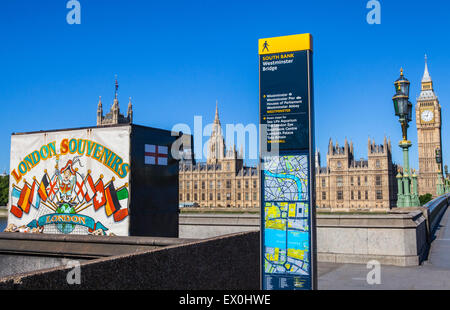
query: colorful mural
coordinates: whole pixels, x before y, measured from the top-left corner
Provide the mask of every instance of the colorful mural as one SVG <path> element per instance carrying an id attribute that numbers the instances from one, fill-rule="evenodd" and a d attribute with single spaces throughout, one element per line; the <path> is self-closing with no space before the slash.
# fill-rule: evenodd
<path id="1" fill-rule="evenodd" d="M 13 135 L 11 141 L 10 210 L 8 220 L 9 227 L 21 227 L 25 231 L 37 231 L 47 233 L 72 234 L 101 234 L 128 235 L 129 175 L 129 128 L 100 128 L 41 133 Z"/>

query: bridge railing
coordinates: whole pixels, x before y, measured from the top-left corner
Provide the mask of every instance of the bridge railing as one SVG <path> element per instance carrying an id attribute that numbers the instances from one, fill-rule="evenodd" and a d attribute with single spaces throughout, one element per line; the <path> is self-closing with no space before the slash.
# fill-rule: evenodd
<path id="1" fill-rule="evenodd" d="M 435 232 L 438 227 L 438 225 L 442 216 L 446 210 L 450 203 L 450 194 L 445 194 L 445 195 L 438 197 L 431 201 L 427 203 L 422 207 L 425 207 L 428 211 L 428 224 L 429 228 L 430 236 L 433 236 Z"/>

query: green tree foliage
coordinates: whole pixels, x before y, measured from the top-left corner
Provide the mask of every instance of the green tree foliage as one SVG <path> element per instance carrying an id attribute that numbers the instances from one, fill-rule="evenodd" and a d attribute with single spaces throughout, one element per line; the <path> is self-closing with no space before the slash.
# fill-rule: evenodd
<path id="1" fill-rule="evenodd" d="M 7 205 L 8 201 L 9 187 L 9 177 L 7 176 L 0 176 L 0 206 L 4 206 Z"/>
<path id="2" fill-rule="evenodd" d="M 432 200 L 432 194 L 429 193 L 419 196 L 419 199 L 420 203 L 422 206 L 428 202 Z"/>

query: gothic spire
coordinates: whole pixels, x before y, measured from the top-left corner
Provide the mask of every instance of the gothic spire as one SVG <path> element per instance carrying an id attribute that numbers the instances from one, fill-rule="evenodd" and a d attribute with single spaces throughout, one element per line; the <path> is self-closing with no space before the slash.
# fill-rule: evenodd
<path id="1" fill-rule="evenodd" d="M 432 82 L 431 76 L 430 76 L 428 68 L 427 59 L 427 55 L 425 55 L 425 67 L 424 74 L 422 79 L 422 83 Z"/>
<path id="2" fill-rule="evenodd" d="M 419 97 L 418 100 L 433 100 L 438 98 L 434 92 L 433 86 L 433 82 L 429 72 L 428 65 L 428 58 L 426 54 L 425 56 L 425 65 L 424 74 L 421 83 L 422 87 L 421 88 L 421 92 Z"/>
<path id="3" fill-rule="evenodd" d="M 119 85 L 118 84 L 117 75 L 115 75 L 115 99 L 117 99 L 117 93 Z"/>
<path id="4" fill-rule="evenodd" d="M 115 75 L 115 92 L 113 104 L 112 109 L 113 111 L 117 111 L 117 114 L 119 109 L 119 104 L 117 94 L 118 89 L 119 85 L 118 84 L 117 75 Z"/>
<path id="5" fill-rule="evenodd" d="M 220 123 L 218 111 L 218 100 L 216 100 L 216 104 L 215 117 L 214 123 Z"/>
<path id="6" fill-rule="evenodd" d="M 225 148 L 225 141 L 222 134 L 221 126 L 218 113 L 218 103 L 216 100 L 216 111 L 214 123 L 212 127 L 212 132 L 208 144 L 208 153 L 207 162 L 212 163 L 217 162 L 218 159 L 222 159 L 225 153 L 226 155 Z"/>

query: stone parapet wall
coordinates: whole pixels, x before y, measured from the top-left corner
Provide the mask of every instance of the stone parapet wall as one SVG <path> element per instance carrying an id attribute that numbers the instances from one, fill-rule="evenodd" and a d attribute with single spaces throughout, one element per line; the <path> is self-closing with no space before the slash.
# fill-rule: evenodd
<path id="1" fill-rule="evenodd" d="M 66 280 L 72 267 L 59 267 L 22 274 L 0 279 L 0 289 L 110 289 L 134 289 L 187 290 L 215 289 L 228 290 L 254 290 L 259 289 L 259 233 L 254 231 L 249 233 L 241 233 L 199 241 L 173 245 L 158 249 L 91 260 L 80 264 L 81 284 L 77 285 L 69 285 Z"/>
<path id="2" fill-rule="evenodd" d="M 319 215 L 317 221 L 317 234 L 318 260 L 323 262 L 344 263 L 366 263 L 371 260 L 377 260 L 382 264 L 402 266 L 410 266 L 419 265 L 426 257 L 428 249 L 426 219 L 422 212 L 419 210 L 404 214 L 366 215 Z"/>

